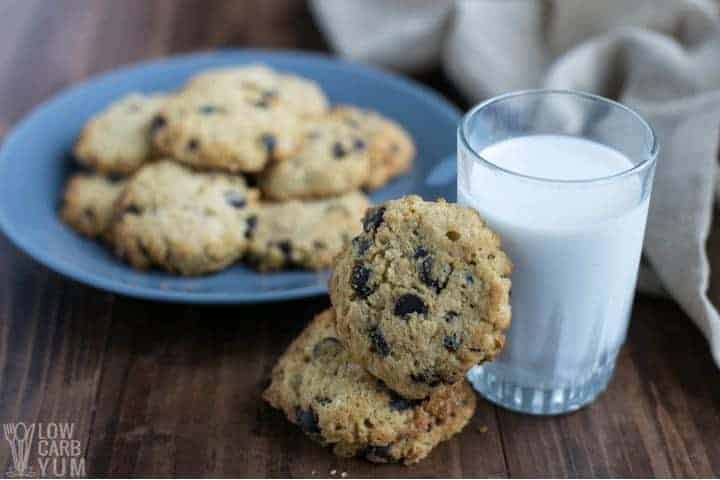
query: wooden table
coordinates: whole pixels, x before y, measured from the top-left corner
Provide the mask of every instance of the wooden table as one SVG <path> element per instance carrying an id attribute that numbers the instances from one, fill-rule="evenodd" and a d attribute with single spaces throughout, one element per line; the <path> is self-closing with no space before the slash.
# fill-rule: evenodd
<path id="1" fill-rule="evenodd" d="M 720 476 L 720 375 L 699 332 L 672 301 L 638 297 L 629 334 L 611 387 L 596 403 L 578 413 L 552 418 L 537 418 L 511 413 L 480 400 L 476 417 L 461 435 L 442 445 L 426 460 L 410 469 L 399 465 L 376 466 L 357 459 L 339 459 L 307 440 L 299 430 L 260 400 L 261 388 L 277 356 L 315 313 L 328 306 L 327 298 L 245 307 L 200 307 L 154 303 L 108 294 L 63 278 L 33 261 L 0 236 L 0 422 L 74 422 L 89 475 L 280 476 L 425 476 Z M 32 107 L 51 94 L 94 73 L 139 60 L 195 50 L 248 45 L 327 50 L 302 0 L 155 1 L 25 0 L 0 4 L 0 131 L 4 131 Z M 418 77 L 465 106 L 439 72 Z M 0 437 L 0 475 L 12 466 L 9 445 Z"/>

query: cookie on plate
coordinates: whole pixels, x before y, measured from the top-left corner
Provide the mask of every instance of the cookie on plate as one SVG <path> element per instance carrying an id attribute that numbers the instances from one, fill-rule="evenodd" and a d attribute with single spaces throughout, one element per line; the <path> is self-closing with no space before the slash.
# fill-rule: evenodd
<path id="1" fill-rule="evenodd" d="M 302 145 L 298 151 L 285 160 L 271 163 L 259 177 L 259 186 L 264 195 L 272 199 L 283 200 L 294 198 L 318 198 L 336 195 L 358 189 L 365 184 L 370 174 L 370 157 L 367 139 L 356 129 L 333 117 L 325 116 L 306 120 L 302 127 Z"/>
<path id="2" fill-rule="evenodd" d="M 250 209 L 257 201 L 258 193 L 255 189 L 249 188 L 242 177 L 220 173 L 199 173 L 167 160 L 162 160 L 145 166 L 131 178 L 116 205 L 116 218 L 113 227 L 113 235 L 117 255 L 126 259 L 136 268 L 144 269 L 153 266 L 186 275 L 196 275 L 220 270 L 240 258 L 245 252 L 249 230 L 248 218 Z"/>
<path id="3" fill-rule="evenodd" d="M 113 217 L 113 207 L 116 200 L 124 189 L 125 182 L 121 180 L 113 180 L 104 175 L 95 173 L 83 173 L 73 175 L 68 182 L 64 193 L 61 214 L 62 219 L 74 229 L 90 237 L 97 237 L 106 233 Z"/>
<path id="4" fill-rule="evenodd" d="M 203 91 L 219 89 L 239 95 L 250 104 L 259 108 L 278 109 L 297 114 L 308 115 L 318 115 L 328 112 L 328 101 L 323 91 L 315 82 L 299 76 L 276 71 L 266 66 L 258 64 L 251 64 L 242 66 L 218 68 L 204 71 L 190 78 L 182 90 L 194 90 Z"/>
<path id="5" fill-rule="evenodd" d="M 165 102 L 166 96 L 162 94 L 149 94 L 132 93 L 113 103 L 103 111 L 91 118 L 83 128 L 74 149 L 75 155 L 79 163 L 105 173 L 127 175 L 132 173 L 153 156 L 152 145 L 149 134 L 151 121 Z"/>
<path id="6" fill-rule="evenodd" d="M 436 445 L 458 433 L 473 416 L 476 401 L 474 391 L 464 382 L 436 392 L 421 400 L 412 400 L 401 397 L 369 374 L 359 365 L 353 362 L 337 336 L 334 326 L 334 314 L 331 308 L 318 315 L 292 344 L 279 360 L 272 372 L 272 382 L 264 393 L 264 398 L 274 407 L 282 410 L 290 421 L 298 425 L 307 435 L 324 445 L 330 445 L 336 455 L 345 457 L 360 456 L 374 462 L 395 462 L 414 463 L 427 456 Z"/>
<path id="7" fill-rule="evenodd" d="M 392 120 L 373 111 L 346 105 L 333 108 L 331 115 L 353 128 L 366 139 L 370 160 L 370 167 L 369 174 L 363 186 L 373 189 L 382 186 L 392 178 L 408 170 L 411 166 L 415 151 L 415 147 L 411 137 L 405 129 Z"/>
<path id="8" fill-rule="evenodd" d="M 224 170 L 230 172 L 260 172 L 270 159 L 282 159 L 293 153 L 299 145 L 299 121 L 297 117 L 281 110 L 270 109 L 250 104 L 231 89 L 219 87 L 214 89 L 189 89 L 175 95 L 168 100 L 152 122 L 152 137 L 158 151 L 183 163 L 199 168 Z"/>
<path id="9" fill-rule="evenodd" d="M 511 314 L 509 300 L 511 262 L 502 250 L 499 237 L 489 229 L 473 209 L 444 201 L 428 202 L 416 196 L 408 196 L 368 210 L 363 222 L 363 232 L 337 257 L 329 284 L 331 299 L 337 313 L 337 332 L 355 360 L 393 389 L 408 398 L 423 398 L 440 387 L 462 381 L 466 372 L 471 366 L 491 359 L 502 349 Z"/>
<path id="10" fill-rule="evenodd" d="M 262 203 L 256 210 L 256 215 L 249 219 L 251 223 L 250 243 L 248 247 L 248 261 L 260 270 L 272 270 L 295 266 L 313 269 L 322 269 L 330 266 L 332 260 L 361 228 L 361 219 L 369 204 L 367 197 L 359 192 L 352 192 L 341 196 L 322 200 L 303 202 L 296 200 L 277 203 Z"/>

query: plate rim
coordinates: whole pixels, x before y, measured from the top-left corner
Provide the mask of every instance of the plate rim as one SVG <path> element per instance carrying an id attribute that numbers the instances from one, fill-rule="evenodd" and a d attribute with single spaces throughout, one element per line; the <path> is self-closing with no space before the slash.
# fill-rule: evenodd
<path id="1" fill-rule="evenodd" d="M 12 157 L 9 152 L 15 149 L 18 133 L 44 114 L 56 102 L 81 90 L 121 78 L 132 71 L 190 62 L 209 61 L 230 56 L 264 56 L 269 59 L 302 59 L 320 65 L 338 65 L 352 73 L 393 83 L 412 96 L 429 100 L 438 111 L 456 123 L 461 119 L 461 110 L 439 92 L 410 78 L 361 62 L 346 59 L 327 53 L 300 50 L 253 48 L 223 48 L 176 55 L 158 57 L 124 65 L 96 73 L 53 93 L 24 113 L 5 134 L 0 149 L 0 177 Z M 164 290 L 154 287 L 132 285 L 88 271 L 75 269 L 67 262 L 56 260 L 49 249 L 38 248 L 7 219 L 6 209 L 0 205 L 0 230 L 16 248 L 43 266 L 74 281 L 109 293 L 162 302 L 196 304 L 259 304 L 319 296 L 327 293 L 327 284 L 256 293 L 236 292 L 204 292 Z"/>

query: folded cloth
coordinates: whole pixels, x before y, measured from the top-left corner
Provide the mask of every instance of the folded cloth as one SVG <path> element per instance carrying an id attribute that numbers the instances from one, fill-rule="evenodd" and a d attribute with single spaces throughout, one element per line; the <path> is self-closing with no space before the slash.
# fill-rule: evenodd
<path id="1" fill-rule="evenodd" d="M 576 0 L 515 1 L 473 0 L 312 0 L 313 12 L 331 44 L 341 55 L 408 72 L 441 65 L 458 88 L 474 102 L 510 90 L 541 87 L 585 90 L 617 99 L 639 111 L 655 128 L 661 146 L 643 253 L 651 268 L 643 268 L 639 286 L 658 291 L 660 286 L 686 311 L 708 339 L 716 362 L 720 367 L 720 316 L 707 295 L 710 274 L 705 245 L 710 228 L 720 132 L 720 16 L 717 3 L 710 0 L 605 0 L 601 2 L 580 2 Z M 651 270 L 657 278 L 646 275 Z"/>

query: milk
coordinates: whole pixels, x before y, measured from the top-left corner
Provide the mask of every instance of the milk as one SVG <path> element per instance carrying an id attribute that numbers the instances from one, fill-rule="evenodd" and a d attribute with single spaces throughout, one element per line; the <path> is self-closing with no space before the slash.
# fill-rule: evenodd
<path id="1" fill-rule="evenodd" d="M 557 135 L 534 135 L 513 138 L 489 145 L 480 151 L 480 156 L 501 168 L 520 175 L 512 175 L 473 161 L 459 161 L 458 202 L 474 207 L 502 239 L 504 248 L 514 263 L 511 300 L 512 322 L 504 351 L 497 360 L 472 372 L 469 377 L 472 381 L 484 375 L 484 382 L 497 383 L 483 388 L 502 388 L 509 378 L 514 384 L 537 392 L 537 402 L 556 401 L 566 404 L 569 396 L 583 394 L 574 390 L 597 378 L 602 382 L 610 378 L 615 357 L 624 340 L 632 304 L 650 196 L 639 176 L 626 175 L 622 180 L 612 179 L 576 182 L 613 176 L 633 168 L 634 164 L 620 152 L 595 142 L 576 137 Z M 531 406 L 517 404 L 518 409 L 533 410 Z M 522 176 L 556 180 L 551 182 Z"/>

